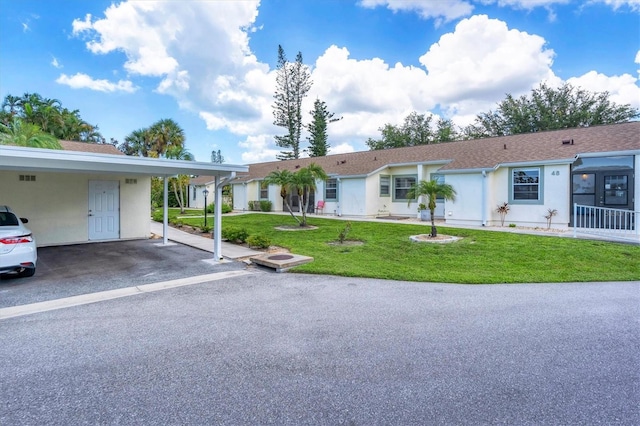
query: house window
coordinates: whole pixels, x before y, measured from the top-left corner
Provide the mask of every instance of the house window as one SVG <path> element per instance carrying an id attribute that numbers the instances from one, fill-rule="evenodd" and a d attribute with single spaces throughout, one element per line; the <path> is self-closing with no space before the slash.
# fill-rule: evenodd
<path id="1" fill-rule="evenodd" d="M 511 177 L 510 194 L 510 202 L 517 204 L 543 204 L 542 189 L 542 168 L 513 168 L 510 173 Z"/>
<path id="2" fill-rule="evenodd" d="M 327 179 L 325 185 L 325 200 L 337 200 L 337 179 L 333 178 L 331 179 Z"/>
<path id="3" fill-rule="evenodd" d="M 393 179 L 393 186 L 394 184 L 393 193 L 394 194 L 393 201 L 408 201 L 407 194 L 411 187 L 416 183 L 417 178 L 414 174 L 414 176 L 395 176 Z"/>
<path id="4" fill-rule="evenodd" d="M 196 199 L 197 191 L 197 187 L 193 186 L 195 187 L 192 187 L 193 194 L 192 194 L 194 202 Z"/>
<path id="5" fill-rule="evenodd" d="M 386 175 L 381 175 L 379 181 L 379 186 L 380 190 L 379 195 L 382 197 L 386 197 L 390 196 L 390 176 Z"/>
<path id="6" fill-rule="evenodd" d="M 260 197 L 258 197 L 262 200 L 267 200 L 268 198 L 268 183 L 265 181 L 261 181 L 260 184 Z"/>
<path id="7" fill-rule="evenodd" d="M 432 173 L 429 178 L 438 182 L 438 184 L 444 184 L 445 182 L 445 176 L 441 174 L 436 174 Z M 437 194 L 436 199 L 439 202 L 444 201 L 444 197 L 440 194 Z"/>

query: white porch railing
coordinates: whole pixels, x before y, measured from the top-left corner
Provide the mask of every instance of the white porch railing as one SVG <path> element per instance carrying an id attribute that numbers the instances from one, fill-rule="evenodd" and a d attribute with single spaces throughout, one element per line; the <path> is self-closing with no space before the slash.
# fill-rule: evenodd
<path id="1" fill-rule="evenodd" d="M 640 212 L 631 210 L 616 209 L 574 204 L 574 220 L 573 229 L 574 239 L 579 234 L 586 234 L 629 241 L 640 242 Z"/>

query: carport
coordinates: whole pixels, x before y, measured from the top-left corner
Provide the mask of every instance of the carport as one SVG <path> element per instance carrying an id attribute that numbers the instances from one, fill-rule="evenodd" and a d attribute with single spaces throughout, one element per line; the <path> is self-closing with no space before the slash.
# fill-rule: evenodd
<path id="1" fill-rule="evenodd" d="M 43 206 L 38 205 L 37 196 L 57 197 L 49 193 L 74 180 L 72 176 L 79 176 L 76 192 L 82 192 L 80 188 L 93 178 L 113 177 L 117 183 L 137 183 L 137 177 L 143 177 L 142 183 L 146 183 L 152 177 L 162 177 L 164 184 L 164 198 L 163 243 L 168 244 L 168 179 L 178 175 L 203 175 L 212 176 L 215 182 L 214 243 L 214 259 L 221 260 L 221 211 L 222 187 L 234 180 L 236 173 L 249 171 L 247 166 L 127 156 L 121 154 L 112 146 L 61 141 L 66 150 L 56 150 L 29 148 L 10 146 L 0 146 L 0 204 L 16 204 L 30 206 L 29 210 L 41 212 Z M 85 205 L 75 206 L 68 205 L 75 203 L 79 204 L 91 197 L 81 194 L 74 197 L 67 197 L 71 202 L 50 203 L 46 218 L 48 227 L 54 228 L 57 220 L 61 220 L 71 212 L 76 215 L 76 222 L 93 220 L 92 209 L 82 218 L 89 201 Z M 149 189 L 140 184 L 140 189 L 131 186 L 127 196 L 133 206 L 127 209 L 118 207 L 118 215 L 129 219 L 129 215 L 134 216 L 138 224 L 149 221 L 150 213 L 150 200 L 145 198 L 149 193 Z M 64 176 L 68 179 L 52 190 L 51 183 L 58 176 Z M 119 232 L 115 239 L 137 238 L 135 234 L 123 235 Z M 58 236 L 59 244 L 69 244 L 82 241 L 66 241 Z M 18 185 L 32 184 L 28 190 L 20 189 Z M 44 173 L 44 178 L 36 179 L 36 173 Z M 60 198 L 68 194 L 60 191 Z M 81 227 L 85 222 L 76 225 Z M 119 189 L 116 196 L 120 197 Z"/>

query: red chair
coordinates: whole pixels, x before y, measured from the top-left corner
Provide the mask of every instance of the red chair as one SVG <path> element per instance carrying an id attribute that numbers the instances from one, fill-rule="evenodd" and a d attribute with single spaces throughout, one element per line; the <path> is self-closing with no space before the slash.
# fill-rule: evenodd
<path id="1" fill-rule="evenodd" d="M 315 208 L 315 213 L 318 214 L 318 212 L 324 212 L 325 201 L 321 200 L 317 202 L 317 206 Z"/>

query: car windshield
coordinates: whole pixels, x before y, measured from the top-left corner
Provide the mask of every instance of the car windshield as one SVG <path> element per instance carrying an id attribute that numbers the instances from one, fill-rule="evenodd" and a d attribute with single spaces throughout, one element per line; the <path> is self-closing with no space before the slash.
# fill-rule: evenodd
<path id="1" fill-rule="evenodd" d="M 12 213 L 8 212 L 0 212 L 0 226 L 18 226 L 19 224 L 17 217 Z"/>

